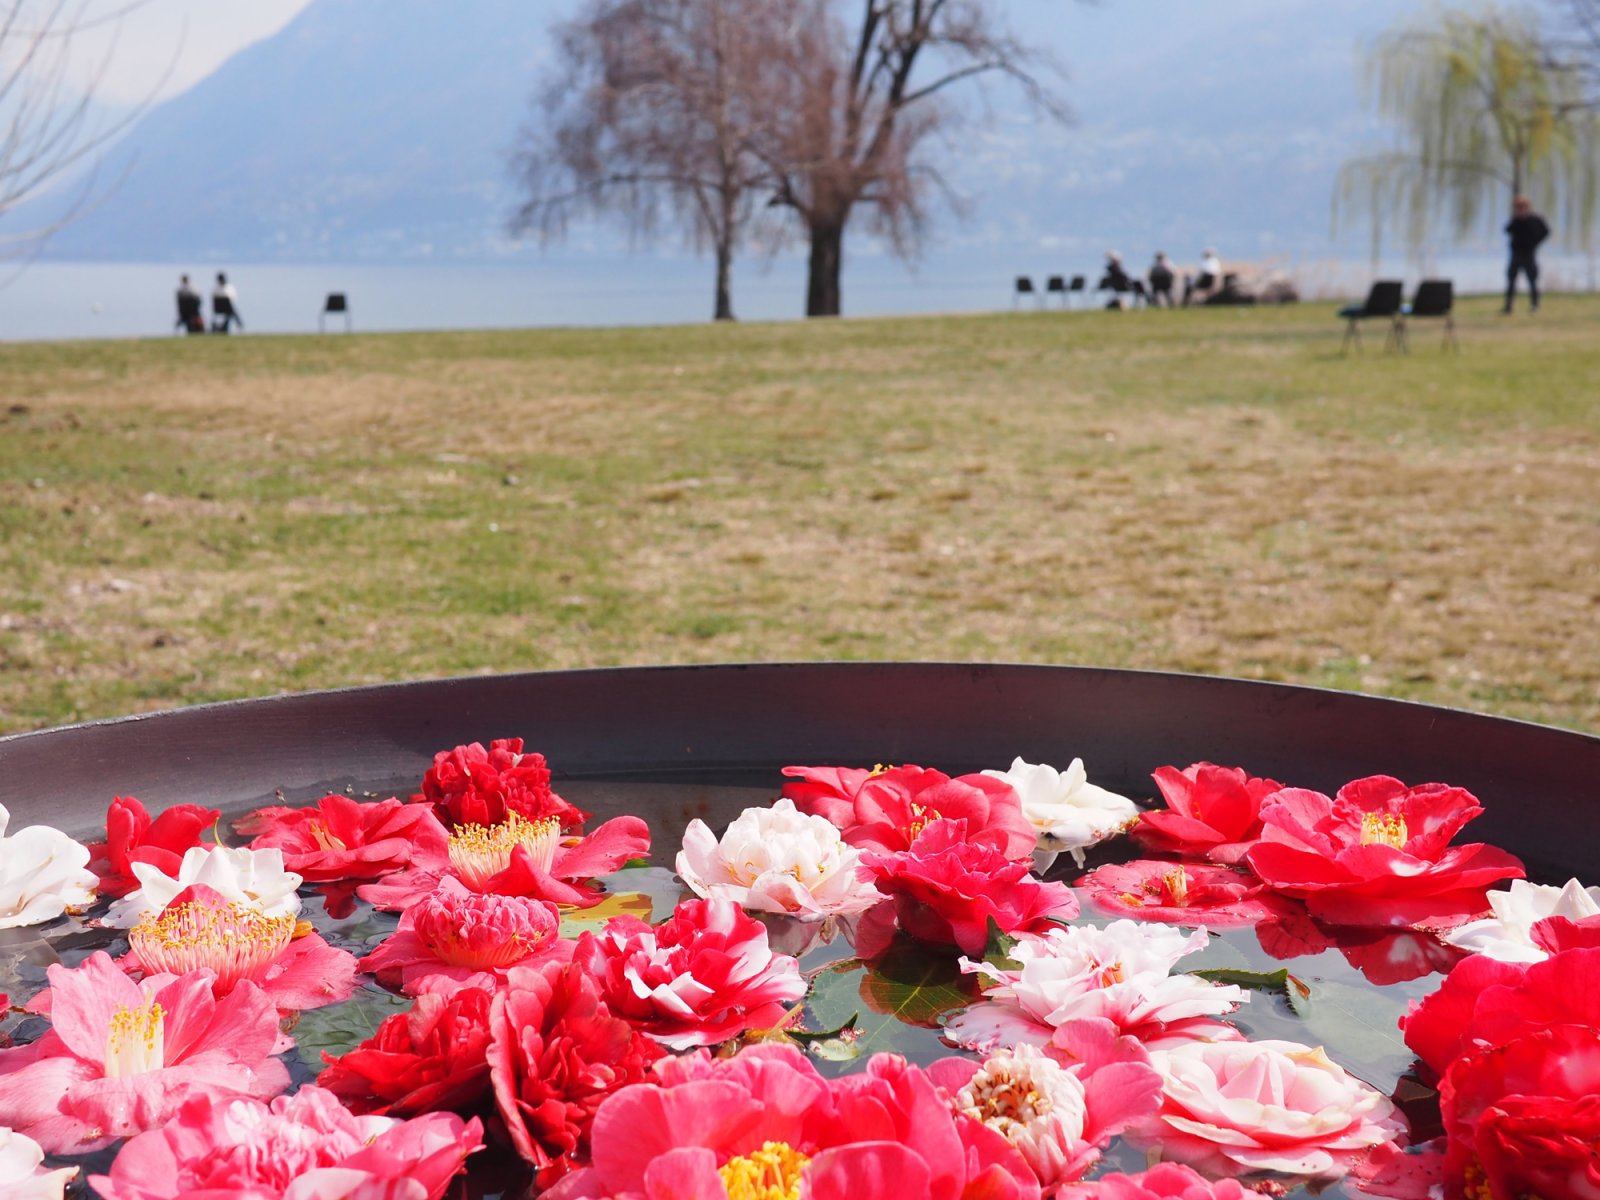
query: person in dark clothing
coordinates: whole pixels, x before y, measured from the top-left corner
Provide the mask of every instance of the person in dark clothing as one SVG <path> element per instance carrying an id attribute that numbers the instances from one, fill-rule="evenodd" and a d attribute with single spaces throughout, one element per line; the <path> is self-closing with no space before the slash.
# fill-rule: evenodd
<path id="1" fill-rule="evenodd" d="M 1516 196 L 1513 205 L 1513 216 L 1504 228 L 1509 240 L 1510 258 L 1507 273 L 1507 283 L 1503 313 L 1512 313 L 1518 272 L 1526 276 L 1529 291 L 1531 311 L 1537 312 L 1539 308 L 1538 273 L 1536 254 L 1538 247 L 1549 235 L 1549 228 L 1543 218 L 1534 212 L 1530 201 L 1524 196 Z"/>
<path id="2" fill-rule="evenodd" d="M 206 329 L 202 313 L 202 297 L 192 286 L 188 274 L 180 275 L 180 285 L 176 295 L 177 307 L 177 319 L 174 327 L 182 327 L 188 334 L 204 333 Z"/>
<path id="3" fill-rule="evenodd" d="M 1157 252 L 1153 263 L 1148 272 L 1151 305 L 1163 305 L 1169 308 L 1175 306 L 1172 291 L 1175 280 L 1175 275 L 1165 252 Z"/>

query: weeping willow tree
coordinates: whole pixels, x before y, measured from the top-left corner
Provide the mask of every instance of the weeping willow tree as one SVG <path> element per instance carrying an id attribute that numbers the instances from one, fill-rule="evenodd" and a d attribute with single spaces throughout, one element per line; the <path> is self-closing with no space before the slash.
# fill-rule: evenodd
<path id="1" fill-rule="evenodd" d="M 1446 12 L 1391 32 L 1376 43 L 1364 61 L 1365 83 L 1377 112 L 1398 127 L 1396 149 L 1350 161 L 1340 173 L 1334 219 L 1363 215 L 1371 228 L 1375 259 L 1384 229 L 1398 225 L 1413 251 L 1435 238 L 1443 227 L 1456 239 L 1499 226 L 1517 195 L 1528 195 L 1567 242 L 1591 250 L 1600 186 L 1600 120 L 1586 98 L 1582 72 L 1552 53 L 1531 16 L 1489 10 Z"/>

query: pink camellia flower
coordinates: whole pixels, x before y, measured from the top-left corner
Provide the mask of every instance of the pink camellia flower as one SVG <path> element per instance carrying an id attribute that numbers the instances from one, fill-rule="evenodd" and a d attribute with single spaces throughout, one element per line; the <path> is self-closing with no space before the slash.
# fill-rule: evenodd
<path id="1" fill-rule="evenodd" d="M 1334 1179 L 1344 1175 L 1376 1146 L 1394 1140 L 1407 1126 L 1388 1098 L 1342 1070 L 1319 1049 L 1288 1041 L 1194 1042 L 1152 1052 L 1152 1061 L 1164 1079 L 1160 1111 L 1140 1130 L 1139 1139 L 1159 1148 L 1160 1154 L 1216 1177 L 1257 1172 L 1273 1172 L 1311 1179 Z"/>
<path id="2" fill-rule="evenodd" d="M 1004 933 L 1040 933 L 1079 914 L 1078 902 L 1068 887 L 1058 882 L 1042 882 L 1030 874 L 1029 861 L 1012 861 L 991 845 L 970 838 L 966 819 L 939 819 L 920 832 L 905 853 L 863 852 L 862 863 L 875 873 L 878 891 L 894 898 L 897 921 L 909 935 L 927 943 L 956 946 L 968 954 L 981 954 L 988 937 L 988 924 L 992 919 Z"/>
<path id="3" fill-rule="evenodd" d="M 53 964 L 48 970 L 52 1027 L 36 1043 L 0 1051 L 0 1123 L 26 1133 L 51 1153 L 82 1154 L 166 1122 L 190 1096 L 211 1101 L 238 1095 L 269 1097 L 287 1088 L 290 1078 L 282 1063 L 270 1057 L 278 1035 L 278 1012 L 262 990 L 246 979 L 220 1000 L 213 995 L 213 977 L 209 969 L 132 981 L 104 952 L 96 952 L 75 970 Z"/>
<path id="4" fill-rule="evenodd" d="M 492 740 L 487 750 L 481 743 L 473 743 L 437 753 L 423 780 L 421 793 L 410 797 L 413 803 L 431 803 L 439 820 L 447 827 L 462 825 L 495 826 L 514 814 L 535 821 L 554 816 L 563 830 L 580 827 L 590 816 L 555 794 L 550 788 L 551 773 L 542 753 L 524 753 L 522 738 Z"/>
<path id="5" fill-rule="evenodd" d="M 1141 920 L 1183 925 L 1201 925 L 1213 928 L 1256 924 L 1297 911 L 1293 903 L 1268 891 L 1254 877 L 1226 866 L 1139 859 L 1129 863 L 1101 866 L 1078 881 L 1096 907 L 1109 913 Z"/>
<path id="6" fill-rule="evenodd" d="M 90 868 L 99 878 L 98 892 L 102 897 L 119 898 L 140 884 L 132 872 L 133 863 L 145 863 L 155 866 L 168 875 L 176 876 L 183 855 L 188 850 L 199 845 L 202 832 L 220 819 L 220 811 L 193 804 L 180 804 L 169 807 L 153 819 L 139 799 L 131 797 L 114 797 L 106 816 L 107 841 L 88 844 L 91 855 Z"/>
<path id="7" fill-rule="evenodd" d="M 106 1200 L 415 1200 L 439 1200 L 467 1157 L 482 1147 L 482 1124 L 445 1113 L 431 1113 L 405 1122 L 381 1116 L 353 1116 L 331 1093 L 312 1085 L 268 1103 L 247 1099 L 185 1103 L 170 1124 L 132 1139 L 118 1154 L 108 1175 L 93 1176 L 90 1182 Z"/>
<path id="8" fill-rule="evenodd" d="M 1135 1039 L 1120 1036 L 1109 1022 L 1087 1019 L 1066 1025 L 1061 1061 L 1029 1045 L 997 1050 L 981 1063 L 952 1057 L 930 1064 L 927 1074 L 949 1097 L 955 1110 L 991 1127 L 1018 1149 L 1046 1191 L 1080 1178 L 1099 1160 L 1101 1152 L 1114 1135 L 1156 1111 L 1162 1078 L 1149 1064 L 1149 1056 Z"/>
<path id="9" fill-rule="evenodd" d="M 794 958 L 771 953 L 766 927 L 729 900 L 684 900 L 669 919 L 654 928 L 632 916 L 613 917 L 599 934 L 583 934 L 573 954 L 573 962 L 596 978 L 609 1008 L 674 1050 L 717 1044 L 750 1029 L 769 1029 L 781 1025 L 788 1007 L 804 996 L 807 987 Z"/>
<path id="10" fill-rule="evenodd" d="M 1008 781 L 981 774 L 952 778 L 936 770 L 906 764 L 871 773 L 834 768 L 785 767 L 783 774 L 803 780 L 801 784 L 785 784 L 784 793 L 800 811 L 824 817 L 841 829 L 847 842 L 861 849 L 890 853 L 905 851 L 927 826 L 940 818 L 965 819 L 973 840 L 997 848 L 1007 859 L 1031 861 L 1037 833 L 1024 814 L 1020 797 Z"/>
<path id="11" fill-rule="evenodd" d="M 1304 899 L 1312 915 L 1333 924 L 1448 928 L 1488 911 L 1488 885 L 1525 874 L 1517 858 L 1486 843 L 1449 847 L 1451 837 L 1482 810 L 1469 791 L 1436 783 L 1411 788 L 1387 776 L 1374 776 L 1349 783 L 1333 798 L 1305 789 L 1284 789 L 1262 803 L 1263 836 L 1245 857 L 1250 867 L 1271 889 Z"/>
<path id="12" fill-rule="evenodd" d="M 277 848 L 283 852 L 285 869 L 299 874 L 308 884 L 376 879 L 407 867 L 417 855 L 439 857 L 446 853 L 447 832 L 429 808 L 410 805 L 394 798 L 372 803 L 360 803 L 346 796 L 329 794 L 308 808 L 266 807 L 255 811 L 235 825 L 240 833 L 254 836 L 251 849 Z"/>
<path id="13" fill-rule="evenodd" d="M 1169 766 L 1153 771 L 1153 777 L 1169 809 L 1144 813 L 1131 835 L 1148 849 L 1202 857 L 1224 864 L 1237 864 L 1261 833 L 1260 805 L 1265 798 L 1283 787 L 1272 779 L 1252 777 L 1239 768 L 1228 768 L 1202 762 L 1179 771 Z"/>
<path id="14" fill-rule="evenodd" d="M 347 951 L 335 948 L 314 932 L 295 938 L 297 920 L 291 915 L 273 916 L 251 906 L 228 900 L 209 887 L 198 885 L 187 889 L 158 914 L 147 914 L 128 932 L 130 950 L 119 965 L 147 976 L 180 975 L 203 967 L 213 971 L 213 990 L 219 998 L 245 979 L 259 986 L 282 1012 L 312 1009 L 347 1000 L 355 989 L 356 959 Z"/>
<path id="15" fill-rule="evenodd" d="M 555 815 L 530 821 L 515 813 L 496 826 L 458 825 L 448 837 L 445 855 L 418 853 L 411 868 L 357 889 L 358 895 L 381 910 L 402 910 L 436 890 L 442 877 L 453 876 L 471 891 L 543 900 L 574 907 L 592 907 L 604 898 L 591 879 L 617 870 L 632 859 L 649 855 L 649 828 L 639 817 L 615 817 L 584 837 L 563 837 Z"/>
<path id="16" fill-rule="evenodd" d="M 612 1012 L 602 998 L 596 981 L 576 968 L 554 962 L 510 969 L 505 986 L 495 993 L 489 1024 L 491 1040 L 486 1052 L 496 1104 L 517 1153 L 537 1168 L 540 1186 L 545 1186 L 590 1158 L 590 1126 L 602 1101 L 622 1087 L 644 1080 L 648 1067 L 667 1053 L 652 1039 Z"/>
<path id="17" fill-rule="evenodd" d="M 409 1011 L 385 1017 L 373 1036 L 339 1057 L 323 1053 L 326 1066 L 316 1081 L 355 1113 L 405 1117 L 431 1111 L 460 1111 L 475 1105 L 489 1094 L 489 1020 L 492 992 L 466 986 L 446 995 L 423 993 Z"/>
<path id="18" fill-rule="evenodd" d="M 1090 1182 L 1073 1185 L 1058 1193 L 1058 1200 L 1259 1200 L 1263 1193 L 1246 1187 L 1235 1180 L 1210 1181 L 1190 1167 L 1177 1163 L 1160 1163 L 1136 1175 L 1113 1173 L 1104 1175 Z"/>
<path id="19" fill-rule="evenodd" d="M 1026 1044 L 1048 1048 L 1067 1024 L 1085 1018 L 1103 1019 L 1151 1047 L 1193 1039 L 1237 1038 L 1237 1030 L 1215 1019 L 1249 999 L 1248 993 L 1234 985 L 1216 985 L 1192 975 L 1170 973 L 1179 959 L 1204 948 L 1210 938 L 1203 929 L 1186 935 L 1170 927 L 1119 920 L 1102 929 L 1084 925 L 1058 928 L 1043 936 L 1022 938 L 1010 952 L 1016 970 L 963 959 L 963 969 L 993 982 L 983 999 L 946 1023 L 946 1035 L 957 1044 L 985 1052 L 1000 1046 Z"/>
<path id="20" fill-rule="evenodd" d="M 78 1167 L 47 1168 L 43 1165 L 44 1153 L 36 1141 L 0 1125 L 0 1195 L 9 1200 L 62 1200 L 66 1186 L 78 1173 Z"/>
<path id="21" fill-rule="evenodd" d="M 702 1052 L 657 1064 L 657 1082 L 624 1087 L 599 1107 L 592 1134 L 593 1164 L 562 1179 L 546 1195 L 552 1200 L 626 1196 L 649 1200 L 726 1200 L 730 1197 L 806 1196 L 808 1200 L 860 1200 L 892 1193 L 930 1200 L 1037 1200 L 1040 1187 L 1018 1151 L 993 1129 L 953 1111 L 927 1074 L 895 1055 L 875 1055 L 863 1072 L 827 1083 L 793 1046 L 755 1045 L 728 1059 L 711 1059 Z"/>
<path id="22" fill-rule="evenodd" d="M 361 969 L 377 976 L 385 986 L 397 985 L 409 995 L 423 990 L 440 991 L 456 985 L 493 989 L 510 968 L 529 961 L 554 956 L 569 957 L 572 944 L 559 938 L 560 913 L 556 906 L 546 901 L 471 892 L 456 879 L 446 876 L 433 893 L 403 910 L 397 930 L 359 963 Z"/>

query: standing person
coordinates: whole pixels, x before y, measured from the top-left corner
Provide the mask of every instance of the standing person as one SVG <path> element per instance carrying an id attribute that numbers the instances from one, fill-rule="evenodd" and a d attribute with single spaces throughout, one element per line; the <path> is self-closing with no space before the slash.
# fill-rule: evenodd
<path id="1" fill-rule="evenodd" d="M 237 293 L 234 285 L 228 282 L 225 273 L 219 271 L 216 277 L 216 282 L 212 295 L 212 307 L 213 317 L 211 329 L 213 333 L 229 333 L 231 323 L 237 322 L 242 331 L 244 324 L 237 311 Z"/>
<path id="2" fill-rule="evenodd" d="M 202 297 L 193 287 L 187 274 L 182 274 L 176 295 L 177 317 L 174 327 L 183 328 L 188 334 L 205 333 L 205 326 L 202 313 Z"/>
<path id="3" fill-rule="evenodd" d="M 1223 273 L 1221 262 L 1214 249 L 1206 248 L 1203 253 L 1198 276 L 1191 281 L 1186 277 L 1183 302 L 1185 306 L 1189 305 L 1192 295 L 1196 292 L 1210 292 L 1221 285 Z"/>
<path id="4" fill-rule="evenodd" d="M 1164 252 L 1157 252 L 1153 263 L 1148 272 L 1151 305 L 1163 305 L 1168 308 L 1175 306 L 1172 292 L 1175 276 L 1167 256 Z"/>
<path id="5" fill-rule="evenodd" d="M 1510 258 L 1507 273 L 1507 283 L 1503 313 L 1510 314 L 1513 310 L 1516 282 L 1519 271 L 1526 276 L 1530 297 L 1530 310 L 1537 313 L 1539 306 L 1537 248 L 1549 236 L 1549 227 L 1541 216 L 1534 212 L 1528 197 L 1519 195 L 1514 200 L 1512 217 L 1505 227 L 1509 242 Z"/>

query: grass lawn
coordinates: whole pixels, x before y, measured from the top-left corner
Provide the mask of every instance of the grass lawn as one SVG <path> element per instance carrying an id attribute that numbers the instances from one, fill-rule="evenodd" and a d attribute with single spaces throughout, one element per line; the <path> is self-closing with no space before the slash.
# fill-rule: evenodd
<path id="1" fill-rule="evenodd" d="M 766 325 L 0 345 L 0 732 L 232 697 L 469 672 L 712 660 L 955 659 L 1134 666 L 1277 679 L 1409 697 L 1594 731 L 1600 728 L 1600 298 L 1552 296 L 1538 317 L 1498 318 L 1488 298 L 1465 302 L 1459 356 L 1441 353 L 1435 324 L 1415 328 L 1411 355 L 1341 355 L 1332 305 L 1266 310 L 998 315 Z"/>

